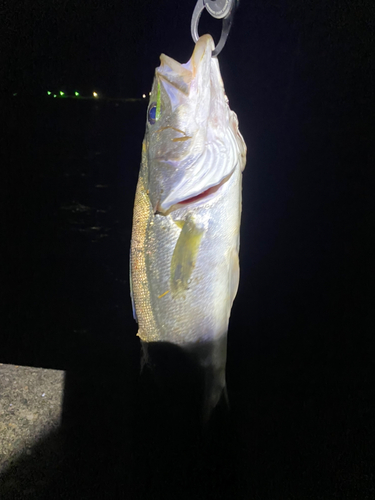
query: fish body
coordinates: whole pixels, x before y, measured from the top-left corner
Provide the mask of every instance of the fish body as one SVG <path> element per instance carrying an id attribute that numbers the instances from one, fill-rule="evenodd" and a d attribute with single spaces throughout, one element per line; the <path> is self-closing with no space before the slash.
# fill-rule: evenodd
<path id="1" fill-rule="evenodd" d="M 166 342 L 177 345 L 194 355 L 200 364 L 207 370 L 205 403 L 208 413 L 217 404 L 225 385 L 226 338 L 231 307 L 237 291 L 239 279 L 239 245 L 242 171 L 245 165 L 246 147 L 238 128 L 237 116 L 229 107 L 221 77 L 217 58 L 212 57 L 213 41 L 210 35 L 203 35 L 197 42 L 189 63 L 181 64 L 165 55 L 161 55 L 161 66 L 156 69 L 150 100 L 145 136 L 142 149 L 142 160 L 135 198 L 131 247 L 131 285 L 134 314 L 139 326 L 138 334 L 144 346 L 154 342 Z"/>

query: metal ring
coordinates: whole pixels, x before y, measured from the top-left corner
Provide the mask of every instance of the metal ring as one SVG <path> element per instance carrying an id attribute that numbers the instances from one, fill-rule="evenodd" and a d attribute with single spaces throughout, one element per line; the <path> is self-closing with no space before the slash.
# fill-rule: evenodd
<path id="1" fill-rule="evenodd" d="M 191 34 L 194 42 L 196 43 L 199 39 L 198 28 L 199 21 L 201 14 L 205 7 L 204 2 L 203 0 L 198 0 L 194 9 L 191 22 Z"/>
<path id="2" fill-rule="evenodd" d="M 213 57 L 217 56 L 223 48 L 226 42 L 233 19 L 233 16 L 237 2 L 232 0 L 222 0 L 220 3 L 218 0 L 214 1 L 210 0 L 198 0 L 192 15 L 191 26 L 191 34 L 194 42 L 196 43 L 199 39 L 198 28 L 199 20 L 203 10 L 206 8 L 212 16 L 218 19 L 223 19 L 222 29 L 220 39 L 212 54 Z M 214 6 L 214 12 L 210 9 Z"/>

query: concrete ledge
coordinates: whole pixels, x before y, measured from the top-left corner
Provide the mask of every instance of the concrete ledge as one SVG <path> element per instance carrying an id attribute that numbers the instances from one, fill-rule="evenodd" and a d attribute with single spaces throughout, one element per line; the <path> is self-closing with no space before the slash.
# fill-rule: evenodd
<path id="1" fill-rule="evenodd" d="M 48 433 L 58 428 L 60 423 L 64 383 L 64 371 L 0 364 L 0 474 L 22 453 L 31 456 L 31 448 Z"/>

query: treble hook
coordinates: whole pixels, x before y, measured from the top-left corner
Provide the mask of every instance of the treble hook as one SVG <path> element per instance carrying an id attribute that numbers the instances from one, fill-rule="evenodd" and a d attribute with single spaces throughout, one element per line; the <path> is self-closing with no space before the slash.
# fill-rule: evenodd
<path id="1" fill-rule="evenodd" d="M 235 11 L 239 5 L 239 0 L 198 0 L 192 15 L 191 26 L 191 34 L 194 42 L 196 43 L 199 39 L 198 28 L 199 21 L 202 11 L 206 8 L 210 15 L 217 19 L 223 19 L 221 35 L 220 39 L 211 56 L 217 56 L 223 48 L 226 42 L 232 24 Z"/>

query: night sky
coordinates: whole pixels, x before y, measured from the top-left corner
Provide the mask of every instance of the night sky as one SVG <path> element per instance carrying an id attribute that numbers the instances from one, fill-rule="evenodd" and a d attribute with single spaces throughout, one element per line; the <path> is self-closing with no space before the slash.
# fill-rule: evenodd
<path id="1" fill-rule="evenodd" d="M 169 405 L 161 402 L 147 380 L 139 382 L 139 346 L 129 298 L 128 259 L 133 202 L 146 116 L 146 103 L 49 99 L 46 90 L 91 95 L 94 89 L 103 97 L 128 98 L 148 94 L 161 52 L 185 63 L 194 49 L 189 28 L 195 0 L 167 1 L 20 0 L 4 2 L 0 8 L 0 99 L 6 133 L 2 133 L 0 206 L 4 228 L 1 248 L 4 277 L 1 281 L 0 362 L 66 370 L 64 414 L 68 435 L 63 474 L 55 459 L 51 483 L 55 496 L 44 490 L 45 498 L 76 498 L 121 498 L 132 489 L 132 498 L 301 500 L 374 498 L 375 394 L 373 381 L 375 368 L 374 275 L 372 236 L 374 228 L 374 125 L 373 34 L 374 2 L 363 0 L 241 0 L 228 41 L 219 58 L 225 89 L 248 148 L 247 166 L 244 172 L 240 259 L 241 275 L 239 291 L 233 307 L 228 338 L 227 382 L 231 409 L 229 418 L 219 412 L 204 441 L 198 439 L 187 416 L 169 422 Z M 199 34 L 210 32 L 217 41 L 222 23 L 203 14 Z M 40 475 L 50 468 L 48 440 L 40 445 Z M 124 482 L 120 454 L 132 477 Z M 89 230 L 101 226 L 101 234 Z"/>
<path id="2" fill-rule="evenodd" d="M 159 53 L 164 52 L 181 61 L 187 60 L 191 53 L 190 21 L 195 1 L 80 1 L 37 1 L 6 2 L 2 9 L 1 56 L 5 59 L 2 65 L 7 89 L 40 89 L 53 86 L 97 87 L 106 94 L 121 96 L 137 95 L 150 88 L 153 69 L 158 63 Z M 276 96 L 283 91 L 282 110 L 303 93 L 305 101 L 314 97 L 327 79 L 332 86 L 339 84 L 350 86 L 353 93 L 365 95 L 365 75 L 370 63 L 370 3 L 337 1 L 328 3 L 308 1 L 254 2 L 242 1 L 229 42 L 220 59 L 228 76 L 225 80 L 227 85 L 234 85 L 232 94 L 243 96 L 245 91 L 248 100 L 261 87 Z M 220 22 L 203 13 L 200 34 L 208 30 L 215 35 L 220 31 Z M 363 87 L 356 87 L 361 80 Z M 301 88 L 302 78 L 306 84 Z"/>
<path id="3" fill-rule="evenodd" d="M 145 91 L 150 89 L 154 66 L 158 65 L 158 58 L 161 52 L 165 51 L 176 57 L 188 58 L 192 47 L 190 32 L 190 20 L 194 6 L 193 2 L 153 2 L 149 1 L 131 2 L 118 1 L 100 2 L 85 1 L 79 2 L 58 2 L 39 1 L 11 3 L 7 5 L 2 19 L 5 24 L 4 44 L 7 70 L 5 74 L 9 88 L 37 90 L 41 88 L 57 86 L 69 88 L 97 88 L 107 95 L 126 97 L 139 96 Z M 183 43 L 175 43 L 181 37 Z"/>

